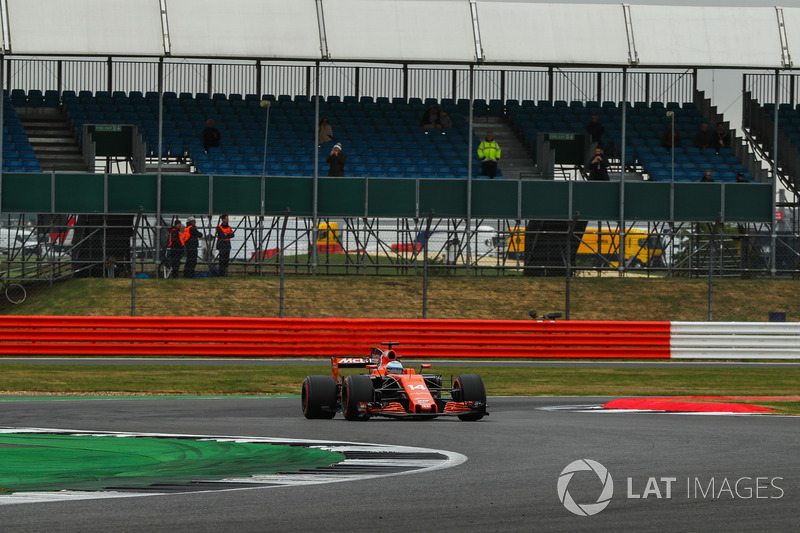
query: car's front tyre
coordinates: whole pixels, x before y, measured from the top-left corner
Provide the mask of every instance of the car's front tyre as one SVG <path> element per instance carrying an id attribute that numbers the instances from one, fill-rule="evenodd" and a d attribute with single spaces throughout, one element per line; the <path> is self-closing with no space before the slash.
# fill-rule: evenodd
<path id="1" fill-rule="evenodd" d="M 458 416 L 461 421 L 476 421 L 482 419 L 486 413 L 486 392 L 485 385 L 481 377 L 475 374 L 467 374 L 458 376 L 454 381 L 453 386 L 453 400 L 463 402 L 479 402 L 478 411 Z"/>
<path id="2" fill-rule="evenodd" d="M 352 375 L 346 377 L 343 384 L 342 393 L 342 408 L 345 419 L 352 421 L 361 421 L 369 419 L 369 414 L 362 411 L 361 404 L 372 402 L 374 397 L 374 390 L 372 381 L 368 376 L 362 375 Z"/>

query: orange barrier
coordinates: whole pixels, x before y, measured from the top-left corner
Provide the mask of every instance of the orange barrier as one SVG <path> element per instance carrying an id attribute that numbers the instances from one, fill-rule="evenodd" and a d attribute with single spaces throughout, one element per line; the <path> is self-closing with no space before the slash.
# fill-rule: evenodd
<path id="1" fill-rule="evenodd" d="M 153 355 L 206 355 L 238 357 L 320 357 L 336 355 L 368 355 L 370 347 L 386 341 L 400 342 L 398 352 L 409 358 L 670 358 L 670 322 L 434 320 L 376 319 L 185 318 L 163 317 L 7 317 L 0 317 L 0 355 Z"/>

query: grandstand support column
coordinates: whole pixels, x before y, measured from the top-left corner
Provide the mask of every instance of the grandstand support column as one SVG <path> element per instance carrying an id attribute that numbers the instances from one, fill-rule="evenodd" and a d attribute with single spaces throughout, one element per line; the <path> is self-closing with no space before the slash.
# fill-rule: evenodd
<path id="1" fill-rule="evenodd" d="M 320 112 L 319 108 L 320 104 L 319 83 L 320 67 L 319 60 L 315 64 L 315 69 L 314 104 L 315 111 L 314 114 L 314 152 L 315 154 L 313 175 L 316 180 L 319 174 L 319 154 L 320 156 L 319 147 L 320 146 L 319 139 L 319 134 Z"/>
<path id="2" fill-rule="evenodd" d="M 269 118 L 271 102 L 265 99 L 260 101 L 260 106 L 266 110 L 265 126 L 263 155 L 262 160 L 261 187 L 261 195 L 260 218 L 258 234 L 258 245 L 256 248 L 258 251 L 258 271 L 260 275 L 263 271 L 263 262 L 264 258 L 263 249 L 263 221 L 265 209 L 264 208 L 264 201 L 266 188 L 265 183 L 266 161 L 268 145 L 268 138 Z"/>
<path id="3" fill-rule="evenodd" d="M 318 222 L 318 192 L 319 188 L 318 155 L 318 142 L 319 106 L 320 84 L 320 71 L 319 62 L 316 62 L 315 93 L 316 93 L 315 106 L 315 120 L 314 124 L 315 138 L 314 152 L 316 156 L 315 159 L 315 167 L 313 179 L 312 206 L 313 224 L 312 235 L 316 234 Z M 316 269 L 318 262 L 318 250 L 316 244 L 311 247 L 312 272 L 316 273 Z M 313 242 L 317 239 L 312 239 L 312 244 Z"/>
<path id="4" fill-rule="evenodd" d="M 158 64 L 158 90 L 159 96 L 158 119 L 158 152 L 157 173 L 156 178 L 157 182 L 156 191 L 156 219 L 160 225 L 162 218 L 162 167 L 163 123 L 163 101 L 164 79 L 164 58 L 160 56 Z M 157 265 L 160 261 L 161 243 L 161 231 L 156 231 L 156 242 L 155 259 Z"/>
<path id="5" fill-rule="evenodd" d="M 469 150 L 467 161 L 469 162 L 468 167 L 467 180 L 466 217 L 467 253 L 466 270 L 469 274 L 471 260 L 470 245 L 471 238 L 469 238 L 471 225 L 471 217 L 472 187 L 473 182 L 472 169 L 473 155 L 472 157 L 473 146 L 474 126 L 473 122 L 474 118 L 473 108 L 474 100 L 474 65 L 470 65 L 469 88 L 469 99 L 470 103 L 469 120 L 468 152 Z"/>
<path id="6" fill-rule="evenodd" d="M 2 179 L 3 173 L 1 169 L 3 168 L 3 143 L 0 143 L 0 206 L 2 206 Z M 5 60 L 3 57 L 0 61 L 0 88 L 5 87 Z M 3 132 L 5 127 L 4 120 L 4 111 L 5 105 L 3 101 L 3 105 L 0 105 L 0 132 Z"/>
<path id="7" fill-rule="evenodd" d="M 471 184 L 473 166 L 472 162 L 474 158 L 472 154 L 473 150 L 474 124 L 473 125 L 474 117 L 473 109 L 474 71 L 474 66 L 470 64 L 469 71 L 469 107 L 468 120 L 469 124 L 468 147 L 467 161 L 469 162 L 467 175 L 468 181 Z"/>
<path id="8" fill-rule="evenodd" d="M 107 87 L 106 89 L 110 95 L 113 91 L 113 67 L 114 65 L 112 56 L 108 56 L 106 61 L 107 65 L 106 71 L 107 77 Z"/>
<path id="9" fill-rule="evenodd" d="M 672 224 L 674 221 L 674 209 L 675 187 L 675 149 L 674 143 L 675 139 L 674 135 L 675 127 L 674 110 L 670 110 L 665 113 L 671 120 L 671 146 L 670 150 L 671 160 L 671 169 L 670 192 L 670 203 L 669 207 L 670 211 L 670 220 Z"/>
<path id="10" fill-rule="evenodd" d="M 625 66 L 622 73 L 622 119 L 621 142 L 620 180 L 619 187 L 620 215 L 619 226 L 621 230 L 620 239 L 618 267 L 620 275 L 624 274 L 625 266 L 625 222 L 624 218 L 625 206 L 625 196 L 624 192 L 625 184 L 625 173 L 627 142 L 626 131 L 627 120 L 628 84 L 628 72 Z"/>
<path id="11" fill-rule="evenodd" d="M 779 145 L 778 141 L 780 96 L 780 72 L 777 68 L 775 71 L 774 96 L 773 139 L 772 178 L 772 208 L 771 219 L 770 274 L 773 279 L 776 275 L 776 211 L 777 185 L 779 180 L 778 171 L 778 160 L 779 155 L 778 150 Z"/>

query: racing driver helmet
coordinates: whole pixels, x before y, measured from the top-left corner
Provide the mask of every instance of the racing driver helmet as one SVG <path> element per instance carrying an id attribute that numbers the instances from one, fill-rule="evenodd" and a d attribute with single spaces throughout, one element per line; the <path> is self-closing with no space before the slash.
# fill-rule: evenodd
<path id="1" fill-rule="evenodd" d="M 394 360 L 389 362 L 386 367 L 387 373 L 392 374 L 402 374 L 404 370 L 402 364 L 398 361 Z"/>

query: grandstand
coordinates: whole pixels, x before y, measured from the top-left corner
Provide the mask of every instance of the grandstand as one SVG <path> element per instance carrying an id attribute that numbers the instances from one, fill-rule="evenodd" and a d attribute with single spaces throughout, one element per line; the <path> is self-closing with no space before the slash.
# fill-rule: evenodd
<path id="1" fill-rule="evenodd" d="M 711 12 L 702 8 L 661 6 L 586 6 L 505 2 L 426 0 L 426 17 L 449 21 L 446 36 L 419 27 L 419 0 L 325 0 L 291 2 L 232 0 L 221 10 L 209 0 L 175 0 L 122 7 L 93 0 L 77 0 L 69 10 L 40 10 L 25 0 L 3 2 L 4 87 L 8 87 L 3 108 L 3 213 L 55 213 L 133 211 L 139 206 L 156 215 L 191 212 L 212 215 L 220 204 L 248 215 L 276 215 L 289 207 L 316 223 L 319 216 L 360 216 L 377 211 L 368 201 L 375 190 L 403 190 L 402 209 L 380 211 L 378 215 L 424 217 L 434 208 L 437 217 L 482 217 L 569 221 L 579 218 L 618 223 L 655 221 L 665 224 L 703 222 L 770 224 L 774 233 L 777 180 L 793 181 L 774 164 L 768 173 L 756 154 L 770 161 L 770 138 L 731 126 L 733 145 L 719 154 L 700 153 L 688 145 L 700 123 L 727 122 L 697 88 L 697 68 L 790 69 L 790 37 L 800 24 L 800 9 L 748 8 Z M 584 133 L 589 114 L 597 112 L 619 154 L 611 171 L 620 184 L 585 184 L 578 162 L 570 172 L 542 165 L 539 135 Z M 138 155 L 124 161 L 93 158 L 92 139 L 84 138 L 87 125 L 135 125 Z M 336 196 L 318 177 L 326 174 L 327 147 L 318 148 L 314 133 L 321 116 L 328 116 L 348 158 L 347 175 L 364 181 L 328 182 L 356 194 Z M 504 150 L 500 181 L 481 181 L 475 150 L 489 124 Z M 444 135 L 424 135 L 419 118 L 435 102 L 448 112 L 455 123 Z M 673 119 L 685 143 L 669 157 L 659 144 L 660 132 Z M 223 137 L 222 146 L 205 153 L 199 135 L 207 118 L 213 118 Z M 228 178 L 262 177 L 260 187 L 247 180 L 249 195 L 220 199 Z M 157 176 L 157 180 L 130 179 L 130 202 L 121 201 L 112 172 Z M 719 186 L 688 188 L 707 168 L 715 174 Z M 92 195 L 69 197 L 65 183 L 92 183 Z M 740 170 L 756 183 L 746 192 L 729 183 Z M 371 186 L 384 178 L 415 180 L 411 187 Z M 20 173 L 49 185 L 31 193 Z M 62 28 L 81 27 L 94 20 L 90 38 Z M 358 12 L 367 23 L 354 33 L 349 13 Z M 176 192 L 191 197 L 180 203 L 169 196 Z M 161 179 L 167 173 L 178 172 L 181 179 Z"/>
<path id="2" fill-rule="evenodd" d="M 85 124 L 131 124 L 138 127 L 146 156 L 185 163 L 197 173 L 219 175 L 314 176 L 316 171 L 324 175 L 326 150 L 317 150 L 315 167 L 312 126 L 317 115 L 330 117 L 338 138 L 346 140 L 349 175 L 364 177 L 465 178 L 479 175 L 479 161 L 470 152 L 469 135 L 474 147 L 481 141 L 469 127 L 469 100 L 402 98 L 330 97 L 317 107 L 307 96 L 237 94 L 164 92 L 163 129 L 159 129 L 159 93 L 113 91 L 49 93 L 45 99 L 39 89 L 26 92 L 15 88 L 7 102 L 4 170 L 38 172 L 42 170 L 16 111 L 49 110 L 70 124 L 70 135 L 80 140 Z M 632 105 L 613 102 L 549 101 L 473 101 L 473 114 L 506 123 L 527 148 L 526 157 L 531 171 L 553 175 L 552 169 L 535 169 L 537 134 L 553 132 L 583 134 L 591 114 L 597 114 L 607 130 L 606 139 L 616 146 L 628 145 L 626 168 L 640 167 L 648 179 L 659 181 L 697 181 L 707 168 L 723 181 L 733 181 L 740 170 L 751 182 L 754 176 L 732 150 L 702 153 L 690 144 L 699 123 L 710 122 L 692 102 L 636 102 Z M 424 135 L 419 120 L 425 110 L 436 103 L 451 116 L 454 126 L 446 131 L 447 135 Z M 660 133 L 668 122 L 664 110 L 674 111 L 676 128 L 684 140 L 673 158 L 659 145 Z M 206 154 L 199 136 L 208 118 L 213 118 L 226 141 Z M 269 150 L 264 154 L 266 111 L 259 103 L 270 99 Z M 627 105 L 627 137 L 622 139 L 622 105 Z M 44 168 L 59 169 L 58 160 Z M 163 139 L 160 153 L 158 145 L 159 131 Z"/>

